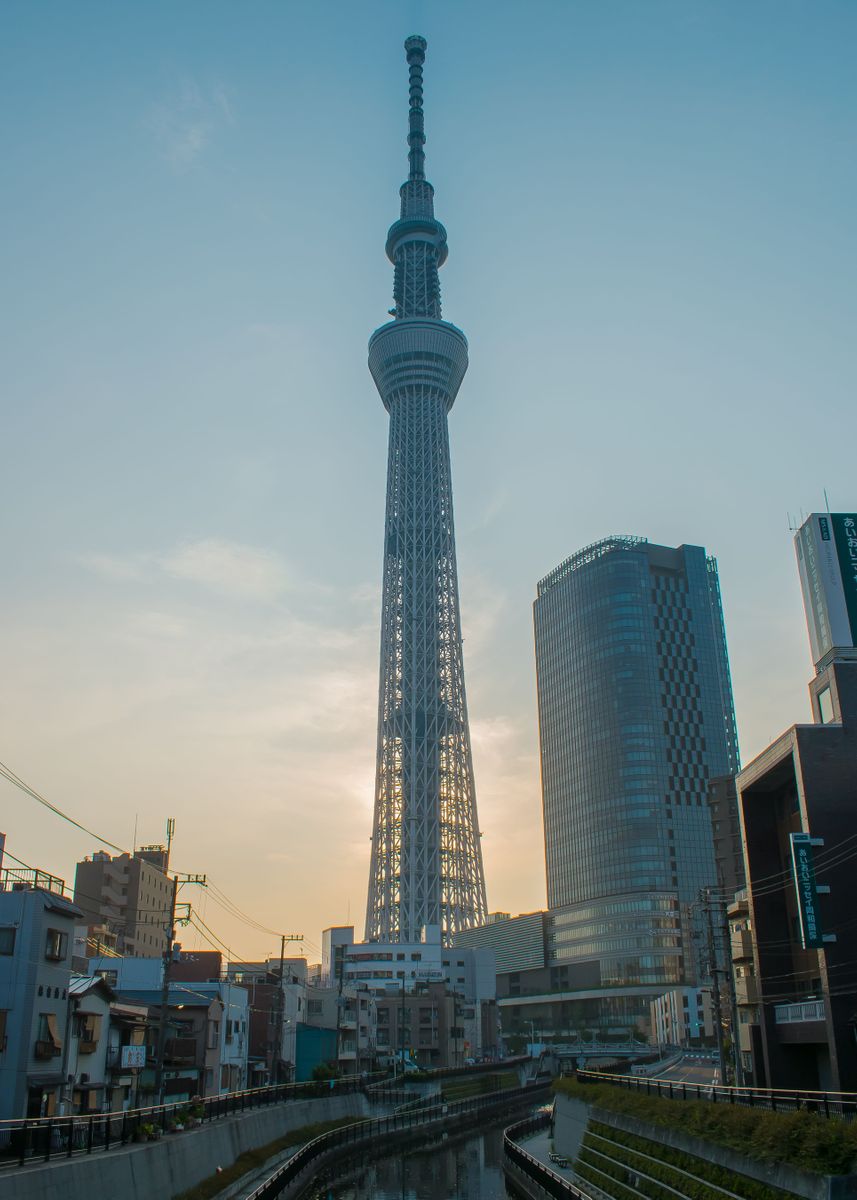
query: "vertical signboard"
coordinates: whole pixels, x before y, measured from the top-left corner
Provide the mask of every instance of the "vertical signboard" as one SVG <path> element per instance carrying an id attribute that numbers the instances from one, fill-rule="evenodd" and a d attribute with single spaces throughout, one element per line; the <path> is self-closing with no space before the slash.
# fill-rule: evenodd
<path id="1" fill-rule="evenodd" d="M 839 563 L 842 586 L 851 636 L 850 644 L 857 645 L 857 514 L 834 514 L 830 516 Z"/>
<path id="2" fill-rule="evenodd" d="M 791 833 L 790 837 L 793 873 L 797 900 L 802 945 L 804 949 L 818 949 L 823 947 L 824 941 L 818 914 L 817 892 L 812 851 L 812 839 L 808 833 Z"/>
<path id="3" fill-rule="evenodd" d="M 854 647 L 857 643 L 857 514 L 812 514 L 796 533 L 795 544 L 813 661 L 817 666 L 833 647 Z"/>

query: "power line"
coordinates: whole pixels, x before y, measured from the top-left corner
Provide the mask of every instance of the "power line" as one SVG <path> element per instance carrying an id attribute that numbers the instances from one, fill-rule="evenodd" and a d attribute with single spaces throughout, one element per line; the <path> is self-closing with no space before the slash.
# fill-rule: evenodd
<path id="1" fill-rule="evenodd" d="M 20 790 L 34 799 L 53 813 L 99 842 L 123 854 L 129 853 L 126 849 L 102 837 L 69 815 L 21 779 L 6 765 L 0 762 L 0 775 Z"/>
<path id="2" fill-rule="evenodd" d="M 0 776 L 45 807 L 51 812 L 97 841 L 121 854 L 133 857 L 132 852 L 103 837 L 78 821 L 49 800 L 14 773 L 11 768 L 0 762 Z M 215 899 L 227 913 L 255 930 L 278 937 L 282 937 L 282 931 L 275 930 L 258 921 L 245 912 L 219 888 L 209 882 Z M 160 912 L 160 909 L 138 910 Z M 93 897 L 86 897 L 96 903 Z"/>

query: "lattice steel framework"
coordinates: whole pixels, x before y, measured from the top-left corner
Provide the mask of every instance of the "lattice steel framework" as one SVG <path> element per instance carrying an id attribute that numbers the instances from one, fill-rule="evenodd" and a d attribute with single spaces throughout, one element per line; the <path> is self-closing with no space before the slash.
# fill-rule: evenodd
<path id="1" fill-rule="evenodd" d="M 466 337 L 456 327 L 442 320 L 438 270 L 447 257 L 446 231 L 433 215 L 433 189 L 424 176 L 422 74 L 426 41 L 413 36 L 404 43 L 410 70 L 409 177 L 400 189 L 401 217 L 390 229 L 385 250 L 395 268 L 393 321 L 376 331 L 369 343 L 369 366 L 390 419 L 383 586 L 376 790 L 365 938 L 370 941 L 418 942 L 423 925 L 438 926 L 446 943 L 457 930 L 484 922 L 487 911 L 464 682 L 447 417 L 468 365 Z"/>

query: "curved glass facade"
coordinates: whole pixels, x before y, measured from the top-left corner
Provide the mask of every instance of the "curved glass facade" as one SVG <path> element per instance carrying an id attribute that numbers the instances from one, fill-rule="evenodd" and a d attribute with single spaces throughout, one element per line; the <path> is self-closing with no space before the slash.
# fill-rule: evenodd
<path id="1" fill-rule="evenodd" d="M 597 960 L 602 987 L 673 984 L 696 977 L 684 908 L 703 886 L 717 883 L 707 794 L 708 778 L 738 771 L 738 753 L 716 564 L 699 546 L 660 547 L 637 538 L 615 537 L 595 544 L 567 560 L 539 584 L 534 612 L 548 899 L 550 965 Z"/>

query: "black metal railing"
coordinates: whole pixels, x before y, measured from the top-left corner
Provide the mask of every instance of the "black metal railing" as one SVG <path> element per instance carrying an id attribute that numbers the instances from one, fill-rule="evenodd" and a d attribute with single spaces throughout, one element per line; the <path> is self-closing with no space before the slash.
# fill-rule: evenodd
<path id="1" fill-rule="evenodd" d="M 455 1122 L 468 1115 L 517 1104 L 532 1099 L 545 1090 L 544 1084 L 499 1092 L 449 1103 L 437 1103 L 416 1112 L 397 1112 L 385 1117 L 367 1120 L 344 1126 L 318 1137 L 307 1143 L 254 1191 L 248 1196 L 246 1200 L 269 1200 L 278 1195 L 322 1158 L 336 1151 L 342 1151 L 389 1139 L 390 1135 L 399 1132 L 414 1131 L 440 1123 Z"/>
<path id="2" fill-rule="evenodd" d="M 588 1194 L 580 1189 L 578 1185 L 560 1175 L 550 1167 L 524 1149 L 519 1143 L 520 1139 L 541 1131 L 549 1126 L 551 1118 L 549 1112 L 542 1112 L 514 1124 L 504 1130 L 504 1158 L 507 1164 L 511 1164 L 526 1175 L 545 1195 L 565 1200 L 569 1197 L 576 1197 L 582 1200 L 590 1200 Z"/>
<path id="3" fill-rule="evenodd" d="M 851 1121 L 857 1119 L 857 1093 L 812 1091 L 793 1089 L 771 1089 L 673 1081 L 667 1078 L 632 1076 L 584 1070 L 578 1070 L 575 1077 L 583 1084 L 595 1083 L 608 1084 L 647 1095 L 676 1100 L 697 1100 L 767 1109 L 773 1111 L 810 1111 L 826 1117 L 834 1117 Z"/>
<path id="4" fill-rule="evenodd" d="M 34 1162 L 48 1162 L 52 1159 L 109 1150 L 133 1141 L 154 1140 L 179 1130 L 258 1108 L 297 1100 L 348 1094 L 363 1091 L 368 1082 L 379 1079 L 383 1073 L 365 1076 L 357 1075 L 326 1081 L 274 1085 L 180 1102 L 114 1112 L 0 1121 L 0 1166 L 14 1164 L 21 1166 Z"/>

